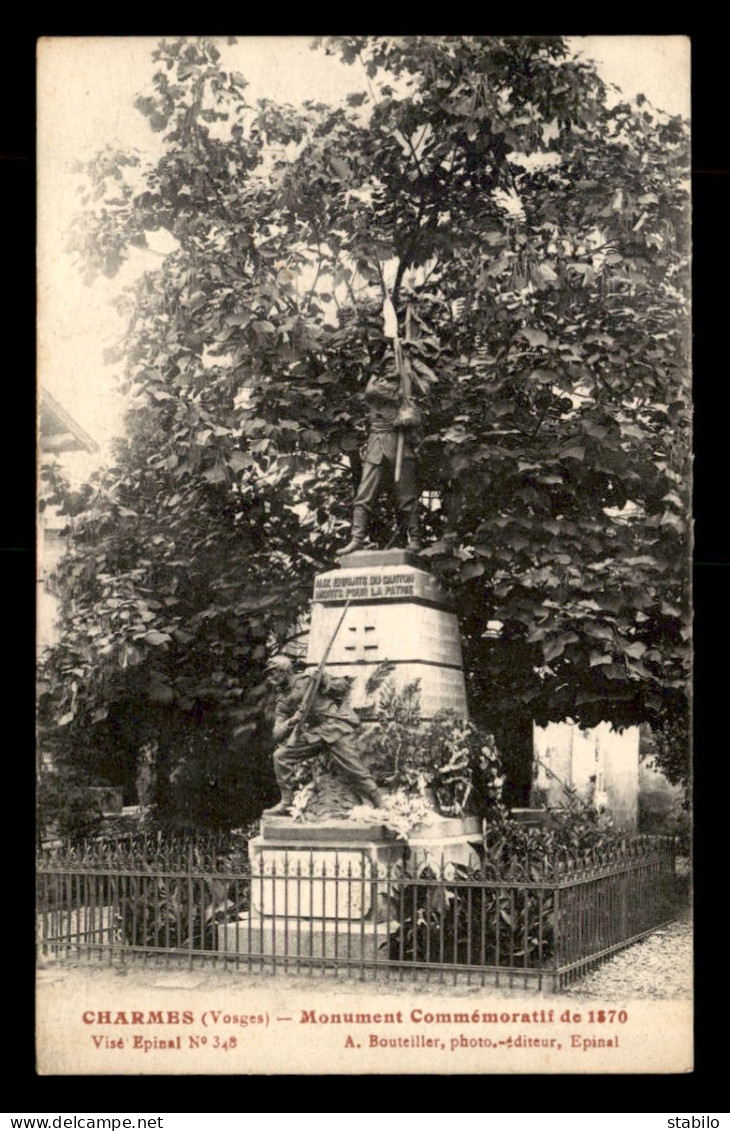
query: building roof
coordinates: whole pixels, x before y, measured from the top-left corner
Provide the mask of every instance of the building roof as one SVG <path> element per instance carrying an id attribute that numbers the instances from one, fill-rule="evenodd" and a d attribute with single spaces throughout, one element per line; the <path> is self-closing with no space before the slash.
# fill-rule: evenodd
<path id="1" fill-rule="evenodd" d="M 100 451 L 100 446 L 70 415 L 45 387 L 40 387 L 40 420 L 39 433 L 40 447 L 42 452 L 86 451 L 92 453 Z"/>

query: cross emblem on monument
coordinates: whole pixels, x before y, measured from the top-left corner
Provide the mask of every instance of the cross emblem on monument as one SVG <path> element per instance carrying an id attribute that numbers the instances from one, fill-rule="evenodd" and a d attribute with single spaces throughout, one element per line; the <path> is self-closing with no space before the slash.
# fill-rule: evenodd
<path id="1" fill-rule="evenodd" d="M 366 608 L 353 610 L 353 612 L 362 614 L 354 622 L 346 626 L 344 649 L 353 662 L 377 659 L 380 646 L 377 636 L 375 620 L 372 614 Z"/>

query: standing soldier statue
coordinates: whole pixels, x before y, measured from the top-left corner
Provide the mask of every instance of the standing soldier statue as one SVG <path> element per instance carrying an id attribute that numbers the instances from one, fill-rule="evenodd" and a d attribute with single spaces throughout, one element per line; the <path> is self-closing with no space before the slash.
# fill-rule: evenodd
<path id="1" fill-rule="evenodd" d="M 350 542 L 337 554 L 341 556 L 363 549 L 374 507 L 384 485 L 388 485 L 394 493 L 397 514 L 398 534 L 407 538 L 407 549 L 418 553 L 422 547 L 418 510 L 420 495 L 415 447 L 415 429 L 419 421 L 419 413 L 403 396 L 402 384 L 397 374 L 371 375 L 365 390 L 369 419 L 369 431 L 363 455 L 363 471 L 353 506 L 353 516 Z"/>
<path id="2" fill-rule="evenodd" d="M 383 798 L 374 780 L 351 740 L 360 720 L 348 702 L 349 680 L 330 676 L 324 671 L 324 659 L 317 671 L 295 675 L 291 661 L 285 656 L 276 656 L 269 664 L 270 677 L 277 691 L 273 736 L 277 744 L 273 757 L 275 775 L 281 794 L 279 804 L 263 812 L 265 816 L 280 816 L 289 813 L 293 796 L 296 766 L 325 750 L 359 795 L 376 807 L 381 807 Z"/>
<path id="3" fill-rule="evenodd" d="M 343 556 L 363 549 L 375 503 L 386 482 L 394 495 L 397 518 L 397 533 L 386 548 L 391 548 L 395 540 L 406 538 L 406 549 L 418 553 L 422 548 L 419 514 L 420 487 L 416 451 L 420 413 L 412 399 L 412 378 L 424 389 L 426 384 L 436 380 L 435 375 L 420 361 L 420 378 L 403 347 L 414 340 L 411 335 L 412 328 L 411 307 L 407 305 L 405 319 L 405 343 L 400 342 L 398 320 L 393 302 L 386 294 L 383 306 L 384 336 L 393 342 L 394 373 L 381 372 L 370 377 L 364 393 L 369 415 L 369 431 L 362 458 L 363 470 L 354 501 L 350 542 L 337 554 Z"/>

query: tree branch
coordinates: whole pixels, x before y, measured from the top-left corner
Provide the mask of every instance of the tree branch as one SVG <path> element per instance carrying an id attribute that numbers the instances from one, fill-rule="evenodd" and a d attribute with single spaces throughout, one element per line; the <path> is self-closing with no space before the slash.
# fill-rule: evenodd
<path id="1" fill-rule="evenodd" d="M 405 272 L 409 265 L 417 246 L 419 237 L 422 230 L 421 225 L 421 221 L 425 212 L 425 203 L 422 196 L 419 203 L 419 209 L 415 224 L 415 228 L 408 247 L 400 259 L 393 290 L 392 302 L 394 307 L 396 306 L 400 288 Z"/>
<path id="2" fill-rule="evenodd" d="M 413 156 L 418 172 L 421 177 L 425 176 L 417 154 L 410 137 L 404 134 L 402 130 L 397 131 L 408 146 Z"/>

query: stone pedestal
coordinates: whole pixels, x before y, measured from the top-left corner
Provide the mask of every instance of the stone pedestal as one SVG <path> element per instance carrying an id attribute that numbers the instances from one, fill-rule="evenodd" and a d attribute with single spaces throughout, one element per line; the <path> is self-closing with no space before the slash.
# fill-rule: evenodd
<path id="1" fill-rule="evenodd" d="M 388 959 L 388 941 L 398 926 L 398 914 L 412 897 L 412 882 L 426 871 L 449 878 L 449 866 L 476 862 L 470 843 L 480 838 L 480 823 L 476 818 L 447 819 L 434 814 L 433 820 L 404 840 L 387 826 L 336 820 L 300 824 L 288 818 L 264 817 L 260 835 L 250 842 L 251 908 L 238 922 L 221 927 L 220 948 L 268 961 L 336 958 L 339 964 Z M 348 599 L 350 603 L 328 656 L 326 669 L 334 675 L 353 677 L 352 704 L 356 707 L 375 707 L 365 688 L 368 680 L 380 663 L 390 661 L 397 690 L 419 679 L 421 716 L 426 719 L 447 708 L 464 718 L 468 717 L 458 621 L 444 592 L 417 556 L 402 550 L 361 552 L 342 558 L 340 567 L 316 576 L 306 662 L 311 669 L 319 666 Z"/>
<path id="2" fill-rule="evenodd" d="M 386 886 L 389 874 L 402 876 L 408 846 L 394 831 L 382 825 L 355 825 L 344 820 L 313 824 L 300 824 L 285 818 L 262 820 L 261 835 L 249 843 L 249 857 L 251 866 L 253 910 L 259 915 L 356 921 L 377 915 L 379 892 Z"/>
<path id="3" fill-rule="evenodd" d="M 261 834 L 248 844 L 251 869 L 251 910 L 235 923 L 222 926 L 219 931 L 219 949 L 268 960 L 290 959 L 306 963 L 306 959 L 336 959 L 338 965 L 388 959 L 387 943 L 394 926 L 395 884 L 404 874 L 408 845 L 392 830 L 382 825 L 357 825 L 343 820 L 316 824 L 301 824 L 286 818 L 264 818 L 261 823 Z"/>
<path id="4" fill-rule="evenodd" d="M 219 930 L 219 949 L 272 962 L 332 959 L 338 966 L 367 961 L 389 961 L 389 940 L 398 931 L 401 906 L 411 907 L 411 882 L 429 872 L 432 877 L 453 878 L 452 865 L 478 863 L 470 842 L 478 840 L 482 826 L 478 818 L 442 818 L 435 815 L 432 822 L 413 831 L 406 841 L 387 826 L 356 824 L 345 820 L 310 824 L 297 823 L 287 818 L 265 818 L 261 823 L 261 834 L 248 845 L 251 868 L 251 909 L 236 922 L 222 925 Z"/>
<path id="5" fill-rule="evenodd" d="M 480 818 L 471 816 L 462 818 L 435 817 L 431 822 L 414 830 L 408 837 L 407 869 L 411 875 L 420 876 L 426 868 L 449 879 L 451 865 L 476 866 L 480 861 L 472 845 L 480 840 L 482 825 Z"/>
<path id="6" fill-rule="evenodd" d="M 311 668 L 318 665 L 331 638 L 346 599 L 351 603 L 328 657 L 327 670 L 337 675 L 354 676 L 352 700 L 354 707 L 366 706 L 365 684 L 377 665 L 387 660 L 394 665 L 393 678 L 398 689 L 420 679 L 422 718 L 432 718 L 439 710 L 450 709 L 462 717 L 468 716 L 458 621 L 446 595 L 417 556 L 401 550 L 387 551 L 364 551 L 343 557 L 341 567 L 318 575 L 315 579 L 310 629 L 306 662 Z"/>
<path id="7" fill-rule="evenodd" d="M 323 964 L 322 960 L 332 959 L 331 964 L 339 968 L 349 965 L 356 969 L 361 962 L 388 962 L 388 943 L 392 928 L 373 920 L 350 924 L 329 920 L 286 919 L 282 916 L 262 917 L 254 913 L 245 914 L 236 922 L 221 925 L 218 932 L 218 950 L 260 960 L 264 966 L 284 965 L 291 970 L 307 967 L 308 960 Z"/>

